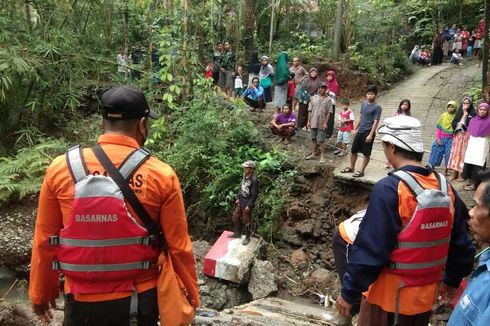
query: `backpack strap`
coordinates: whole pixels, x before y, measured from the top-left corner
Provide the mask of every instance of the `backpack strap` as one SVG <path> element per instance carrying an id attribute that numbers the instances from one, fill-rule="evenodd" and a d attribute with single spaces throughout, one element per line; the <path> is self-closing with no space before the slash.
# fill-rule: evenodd
<path id="1" fill-rule="evenodd" d="M 393 176 L 405 183 L 407 186 L 416 197 L 425 190 L 413 176 L 407 172 L 400 170 L 398 170 L 393 172 L 389 173 L 389 175 Z"/>
<path id="2" fill-rule="evenodd" d="M 66 153 L 66 157 L 67 165 L 71 175 L 75 184 L 81 180 L 89 174 L 83 157 L 81 145 L 75 145 L 68 149 Z"/>
<path id="3" fill-rule="evenodd" d="M 128 156 L 123 162 L 120 167 L 119 171 L 124 178 L 125 178 L 127 182 L 134 173 L 151 155 L 150 151 L 143 147 L 142 147 L 129 154 Z"/>
<path id="4" fill-rule="evenodd" d="M 448 195 L 448 183 L 446 177 L 440 173 L 434 171 L 434 173 L 439 183 L 439 188 L 442 193 L 446 195 Z"/>
<path id="5" fill-rule="evenodd" d="M 167 254 L 167 246 L 166 241 L 159 224 L 151 218 L 144 206 L 141 203 L 134 192 L 130 187 L 118 169 L 114 165 L 109 158 L 100 145 L 96 144 L 92 149 L 96 157 L 105 169 L 108 174 L 118 186 L 122 192 L 124 197 L 129 203 L 134 210 L 136 214 L 144 224 L 145 227 L 158 243 L 158 246 L 162 248 L 165 254 Z"/>

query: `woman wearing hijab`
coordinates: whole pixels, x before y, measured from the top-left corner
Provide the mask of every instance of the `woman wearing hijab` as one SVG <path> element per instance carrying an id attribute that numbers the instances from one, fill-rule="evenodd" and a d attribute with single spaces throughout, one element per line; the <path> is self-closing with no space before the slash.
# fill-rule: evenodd
<path id="1" fill-rule="evenodd" d="M 251 84 L 254 77 L 259 77 L 260 67 L 261 69 L 261 64 L 258 57 L 258 53 L 259 52 L 255 51 L 251 54 L 251 57 L 248 66 L 248 74 L 249 72 L 248 79 L 248 84 Z"/>
<path id="2" fill-rule="evenodd" d="M 271 90 L 272 86 L 272 80 L 274 73 L 273 67 L 269 64 L 269 59 L 266 55 L 261 58 L 261 65 L 259 73 L 260 86 L 262 86 L 264 90 L 264 99 L 265 103 L 271 102 L 272 98 L 272 94 Z"/>
<path id="3" fill-rule="evenodd" d="M 434 39 L 433 44 L 434 48 L 432 58 L 432 65 L 437 65 L 442 63 L 443 59 L 443 44 L 445 40 L 444 33 L 440 32 Z"/>
<path id="4" fill-rule="evenodd" d="M 467 148 L 469 136 L 467 129 L 471 119 L 476 116 L 476 112 L 471 97 L 464 97 L 461 104 L 456 113 L 452 123 L 453 131 L 453 140 L 451 148 L 451 152 L 448 164 L 448 168 L 456 172 L 452 179 L 461 182 L 465 181 L 459 176 L 463 172 L 465 152 Z"/>
<path id="5" fill-rule="evenodd" d="M 336 75 L 334 71 L 331 70 L 327 72 L 327 76 L 326 77 L 325 82 L 328 88 L 328 95 L 332 97 L 333 101 L 332 109 L 332 113 L 327 124 L 326 137 L 329 138 L 332 136 L 334 127 L 335 113 L 335 99 L 340 97 L 340 84 L 338 83 Z"/>
<path id="6" fill-rule="evenodd" d="M 290 78 L 290 73 L 288 67 L 288 56 L 286 52 L 281 52 L 278 57 L 278 60 L 276 68 L 276 81 L 274 91 L 274 107 L 280 111 L 282 107 L 286 104 L 287 100 L 288 90 L 288 82 Z"/>
<path id="7" fill-rule="evenodd" d="M 490 118 L 488 114 L 490 107 L 488 103 L 482 102 L 478 107 L 477 114 L 470 122 L 468 128 L 469 137 L 468 144 L 464 159 L 463 178 L 468 180 L 468 184 L 462 188 L 466 190 L 475 190 L 475 182 L 477 181 L 479 172 L 486 170 L 486 159 L 488 152 L 488 139 L 490 136 Z"/>
<path id="8" fill-rule="evenodd" d="M 303 130 L 307 130 L 308 114 L 308 104 L 311 96 L 316 93 L 320 85 L 320 79 L 318 75 L 318 70 L 315 68 L 311 68 L 308 75 L 301 84 L 300 90 L 297 93 L 299 105 L 298 116 L 298 128 L 302 128 Z"/>

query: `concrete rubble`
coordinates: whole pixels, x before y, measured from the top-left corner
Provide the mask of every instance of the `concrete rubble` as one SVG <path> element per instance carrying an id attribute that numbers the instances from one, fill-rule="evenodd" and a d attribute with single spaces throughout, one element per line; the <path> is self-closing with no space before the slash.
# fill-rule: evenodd
<path id="1" fill-rule="evenodd" d="M 298 302 L 293 302 L 278 298 L 273 297 L 269 298 L 261 299 L 221 312 L 200 309 L 191 325 L 239 325 L 260 326 L 264 325 L 285 326 L 295 325 L 299 326 L 314 325 L 331 325 L 327 320 L 331 319 L 332 312 L 321 306 L 314 306 Z"/>

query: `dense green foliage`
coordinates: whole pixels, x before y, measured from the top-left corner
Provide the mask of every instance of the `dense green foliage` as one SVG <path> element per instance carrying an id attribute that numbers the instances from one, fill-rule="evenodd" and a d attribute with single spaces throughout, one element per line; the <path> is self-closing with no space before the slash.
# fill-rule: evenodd
<path id="1" fill-rule="evenodd" d="M 254 160 L 258 163 L 256 172 L 260 183 L 260 193 L 255 214 L 260 217 L 259 231 L 264 235 L 269 234 L 275 228 L 279 226 L 278 221 L 284 199 L 283 192 L 287 191 L 288 175 L 293 174 L 284 167 L 286 157 L 284 153 L 274 150 L 269 152 L 261 149 L 261 136 L 251 121 L 247 111 L 239 106 L 224 108 L 209 86 L 203 86 L 191 99 L 178 106 L 162 133 L 161 126 L 153 125 L 153 135 L 164 135 L 159 142 L 149 139 L 154 154 L 170 164 L 182 178 L 182 187 L 186 196 L 194 198 L 189 200 L 189 213 L 204 217 L 210 225 L 212 218 L 229 215 L 233 207 L 242 176 L 241 164 L 246 160 Z"/>
<path id="2" fill-rule="evenodd" d="M 258 161 L 257 173 L 261 184 L 261 196 L 255 213 L 261 217 L 260 232 L 269 236 L 277 226 L 291 173 L 285 166 L 285 155 L 280 152 L 263 150 L 260 133 L 239 104 L 223 100 L 202 77 L 205 62 L 209 59 L 216 41 L 230 40 L 240 63 L 247 63 L 246 42 L 252 40 L 252 47 L 273 58 L 286 49 L 290 57 L 299 56 L 310 66 L 330 60 L 337 0 L 208 0 L 133 0 L 50 0 L 22 1 L 0 0 L 0 109 L 2 113 L 0 124 L 0 203 L 37 193 L 45 168 L 52 158 L 74 143 L 92 145 L 100 131 L 100 117 L 94 115 L 101 91 L 107 87 L 124 83 L 137 85 L 145 91 L 153 109 L 163 113 L 163 118 L 153 123 L 151 136 L 147 142 L 157 156 L 170 163 L 179 174 L 189 207 L 189 213 L 207 218 L 210 226 L 212 218 L 229 215 L 241 177 L 240 162 L 250 159 Z M 409 51 L 414 44 L 430 45 L 434 33 L 445 24 L 463 23 L 473 27 L 481 17 L 482 2 L 475 0 L 346 0 L 343 22 L 341 65 L 368 72 L 379 83 L 385 85 L 397 80 L 409 70 L 407 59 Z M 142 45 L 143 61 L 139 67 L 141 79 L 122 79 L 117 73 L 116 56 L 122 46 L 130 53 L 138 41 Z"/>

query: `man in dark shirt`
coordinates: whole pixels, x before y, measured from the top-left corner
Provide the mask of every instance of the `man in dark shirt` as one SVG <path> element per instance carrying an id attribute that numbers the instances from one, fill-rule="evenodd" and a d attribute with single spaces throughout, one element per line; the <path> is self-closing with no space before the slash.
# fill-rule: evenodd
<path id="1" fill-rule="evenodd" d="M 226 40 L 223 44 L 224 51 L 222 52 L 219 60 L 220 66 L 220 72 L 218 84 L 224 90 L 226 94 L 230 97 L 232 96 L 232 92 L 234 85 L 234 71 L 236 63 L 236 59 L 235 55 L 231 50 L 231 44 Z"/>
<path id="2" fill-rule="evenodd" d="M 363 161 L 361 169 L 354 174 L 353 177 L 363 177 L 366 168 L 369 163 L 375 136 L 375 132 L 378 126 L 382 111 L 382 109 L 380 105 L 376 103 L 376 98 L 378 91 L 376 85 L 369 85 L 367 92 L 367 101 L 362 103 L 358 123 L 357 123 L 353 132 L 354 138 L 351 151 L 350 166 L 342 170 L 341 173 L 349 173 L 354 172 L 358 154 L 359 153 L 363 153 Z"/>
<path id="3" fill-rule="evenodd" d="M 393 325 L 427 325 L 430 317 L 433 304 L 439 294 L 445 302 L 453 302 L 462 278 L 470 273 L 473 265 L 474 248 L 468 236 L 466 222 L 468 214 L 464 204 L 450 184 L 440 175 L 421 164 L 424 154 L 420 121 L 412 117 L 398 116 L 385 119 L 385 124 L 377 131 L 382 137 L 383 151 L 396 172 L 390 174 L 376 183 L 373 188 L 368 207 L 353 244 L 348 250 L 348 266 L 342 280 L 342 289 L 337 301 L 337 308 L 342 315 L 349 316 L 353 304 L 362 293 L 362 298 L 358 325 L 378 326 Z M 412 188 L 404 181 L 400 180 L 400 173 L 413 179 Z M 443 259 L 434 261 L 433 252 L 445 255 Z M 437 213 L 430 213 L 434 209 L 438 209 Z M 426 221 L 420 217 L 425 214 Z M 412 233 L 407 236 L 407 230 Z M 438 198 L 445 200 L 438 202 Z"/>
<path id="4" fill-rule="evenodd" d="M 250 160 L 243 163 L 242 166 L 244 170 L 244 173 L 240 189 L 237 193 L 234 212 L 232 218 L 234 226 L 234 233 L 229 237 L 237 238 L 241 238 L 241 223 L 240 218 L 242 215 L 245 225 L 246 236 L 242 243 L 243 245 L 247 245 L 250 241 L 251 231 L 251 214 L 257 198 L 258 192 L 258 182 L 256 177 L 254 174 L 254 170 L 256 166 L 255 162 Z"/>

